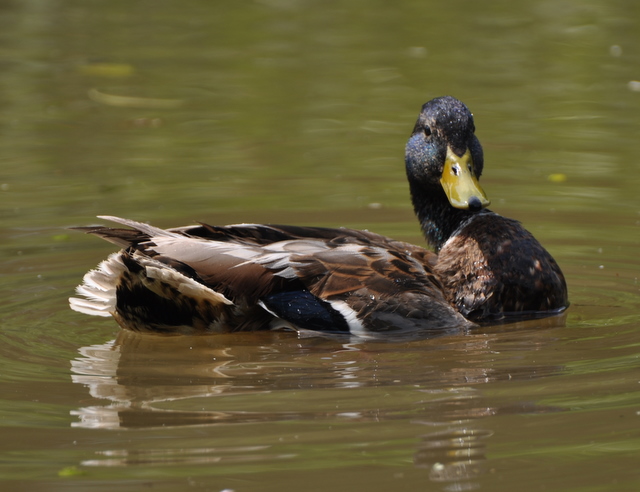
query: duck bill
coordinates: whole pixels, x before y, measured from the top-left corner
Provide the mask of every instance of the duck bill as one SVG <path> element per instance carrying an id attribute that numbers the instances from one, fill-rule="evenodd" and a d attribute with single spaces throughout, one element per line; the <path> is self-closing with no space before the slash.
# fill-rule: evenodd
<path id="1" fill-rule="evenodd" d="M 462 156 L 458 156 L 452 151 L 450 147 L 447 147 L 447 153 L 444 168 L 440 182 L 451 205 L 456 208 L 467 210 L 479 210 L 489 205 L 490 202 L 480 185 L 473 171 L 473 163 L 469 149 Z"/>

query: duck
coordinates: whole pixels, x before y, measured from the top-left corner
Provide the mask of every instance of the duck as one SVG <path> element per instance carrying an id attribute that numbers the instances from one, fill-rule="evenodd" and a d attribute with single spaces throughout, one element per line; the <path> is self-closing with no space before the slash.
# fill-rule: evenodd
<path id="1" fill-rule="evenodd" d="M 364 230 L 247 223 L 221 226 L 200 224 L 168 229 L 114 216 L 98 216 L 125 227 L 92 226 L 75 228 L 104 239 L 122 248 L 87 273 L 69 301 L 71 309 L 88 315 L 113 317 L 122 328 L 136 332 L 163 334 L 207 334 L 277 329 L 368 337 L 391 337 L 406 333 L 433 335 L 468 330 L 483 324 L 557 315 L 569 306 L 566 282 L 559 265 L 541 244 L 519 222 L 488 210 L 489 200 L 479 182 L 484 166 L 483 148 L 475 134 L 474 117 L 465 104 L 450 95 L 429 100 L 422 107 L 405 148 L 405 165 L 412 204 L 429 248 L 397 240 Z"/>

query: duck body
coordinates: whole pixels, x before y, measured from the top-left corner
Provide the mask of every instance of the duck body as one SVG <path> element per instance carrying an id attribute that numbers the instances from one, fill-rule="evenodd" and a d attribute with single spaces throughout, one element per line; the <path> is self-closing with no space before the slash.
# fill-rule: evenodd
<path id="1" fill-rule="evenodd" d="M 369 232 L 356 230 L 249 224 L 226 226 L 201 225 L 167 230 L 116 217 L 102 217 L 132 228 L 89 227 L 85 230 L 125 248 L 113 254 L 96 269 L 88 273 L 77 292 L 86 298 L 71 298 L 71 308 L 88 314 L 114 316 L 120 325 L 130 330 L 163 333 L 206 333 L 259 330 L 286 327 L 294 329 L 354 334 L 364 336 L 393 331 L 437 333 L 472 326 L 445 298 L 442 284 L 430 268 L 436 257 L 431 251 Z"/>
<path id="2" fill-rule="evenodd" d="M 547 316 L 563 311 L 568 305 L 566 284 L 558 265 L 544 248 L 516 221 L 502 217 L 485 209 L 489 202 L 477 181 L 483 170 L 482 148 L 474 134 L 473 116 L 463 103 L 447 95 L 424 104 L 406 148 L 405 160 L 413 204 L 424 234 L 433 251 L 362 230 L 251 224 L 224 226 L 198 225 L 166 230 L 126 219 L 102 216 L 129 228 L 90 227 L 81 229 L 105 239 L 123 248 L 87 274 L 76 292 L 82 296 L 69 299 L 73 309 L 90 315 L 113 316 L 123 328 L 143 332 L 166 333 L 208 333 L 286 328 L 368 336 L 385 336 L 406 332 L 430 335 L 471 328 L 475 323 L 507 317 Z"/>

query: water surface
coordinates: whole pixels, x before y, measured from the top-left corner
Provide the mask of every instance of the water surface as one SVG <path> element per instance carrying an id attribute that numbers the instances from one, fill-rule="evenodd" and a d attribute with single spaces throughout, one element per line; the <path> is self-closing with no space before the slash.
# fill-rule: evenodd
<path id="1" fill-rule="evenodd" d="M 207 490 L 214 491 L 351 490 L 632 491 L 640 487 L 640 259 L 640 165 L 637 158 L 640 107 L 638 10 L 635 2 L 439 3 L 328 2 L 285 0 L 250 2 L 42 2 L 7 2 L 1 15 L 0 169 L 0 389 L 0 483 L 5 491 Z M 496 212 L 521 220 L 554 255 L 567 276 L 572 306 L 563 317 L 479 329 L 467 335 L 404 341 L 370 341 L 264 333 L 203 337 L 160 338 L 122 333 L 112 320 L 86 317 L 69 310 L 66 302 L 84 273 L 114 249 L 108 244 L 65 228 L 99 222 L 97 214 L 120 215 L 166 227 L 194 223 L 268 222 L 364 228 L 416 243 L 422 242 L 409 202 L 402 151 L 422 102 L 446 93 L 464 100 L 474 113 L 487 164 L 482 181 Z"/>

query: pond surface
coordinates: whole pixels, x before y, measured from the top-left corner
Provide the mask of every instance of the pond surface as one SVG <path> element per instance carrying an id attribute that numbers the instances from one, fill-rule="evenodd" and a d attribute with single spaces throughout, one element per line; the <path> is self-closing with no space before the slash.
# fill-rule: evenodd
<path id="1" fill-rule="evenodd" d="M 267 0 L 251 2 L 107 2 L 22 0 L 1 6 L 0 147 L 0 368 L 0 489 L 37 491 L 188 490 L 224 491 L 350 490 L 633 491 L 640 489 L 640 176 L 640 13 L 636 1 L 492 2 L 323 2 L 311 0 Z M 110 245 L 66 228 L 98 223 L 97 214 L 119 215 L 167 227 L 202 221 L 219 224 L 247 221 L 364 228 L 418 244 L 422 241 L 409 201 L 403 161 L 404 145 L 423 102 L 446 93 L 462 99 L 474 113 L 486 160 L 482 182 L 496 212 L 521 220 L 553 254 L 567 277 L 572 305 L 563 317 L 479 329 L 467 335 L 398 342 L 297 336 L 291 333 L 261 333 L 198 338 L 137 336 L 121 332 L 113 321 L 72 313 L 66 302 L 85 272 L 114 250 Z"/>

